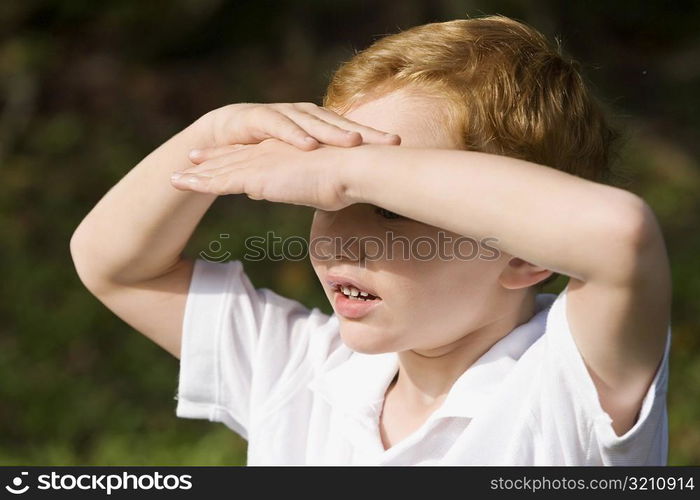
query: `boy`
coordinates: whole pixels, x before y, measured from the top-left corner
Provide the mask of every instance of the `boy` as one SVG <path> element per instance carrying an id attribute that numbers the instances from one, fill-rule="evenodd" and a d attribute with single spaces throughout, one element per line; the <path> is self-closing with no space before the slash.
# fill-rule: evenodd
<path id="1" fill-rule="evenodd" d="M 74 233 L 70 246 L 77 270 L 88 289 L 123 319 L 180 359 L 177 416 L 222 422 L 249 440 L 248 464 L 351 464 L 664 465 L 667 458 L 666 394 L 670 340 L 670 274 L 664 243 L 655 217 L 645 202 L 631 193 L 596 182 L 605 178 L 613 133 L 574 68 L 535 30 L 503 16 L 422 25 L 384 38 L 343 65 L 332 78 L 322 109 L 312 104 L 235 104 L 209 112 L 146 157 L 99 202 Z M 239 260 L 221 264 L 184 258 L 180 253 L 203 215 L 217 195 L 241 193 L 257 199 L 316 207 L 311 233 L 311 262 L 335 311 L 331 317 L 250 283 Z M 538 287 L 555 272 L 570 278 L 561 295 L 538 293 Z M 401 249 L 377 251 L 363 243 L 385 241 L 387 234 L 411 243 L 408 257 Z M 461 244 L 467 240 L 497 251 L 466 259 Z M 435 254 L 435 241 L 461 241 Z"/>

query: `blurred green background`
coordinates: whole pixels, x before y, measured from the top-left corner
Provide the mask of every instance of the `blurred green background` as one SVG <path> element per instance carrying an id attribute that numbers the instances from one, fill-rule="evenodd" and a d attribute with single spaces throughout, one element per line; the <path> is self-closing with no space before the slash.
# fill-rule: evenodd
<path id="1" fill-rule="evenodd" d="M 49 0 L 0 2 L 0 175 L 0 265 L 3 285 L 0 300 L 0 464 L 191 465 L 240 464 L 245 462 L 245 443 L 222 425 L 174 417 L 178 361 L 120 321 L 81 286 L 68 253 L 71 233 L 99 198 L 147 153 L 209 109 L 233 102 L 313 101 L 319 103 L 332 69 L 381 35 L 428 22 L 499 13 L 525 21 L 552 38 L 559 35 L 566 51 L 583 64 L 585 75 L 626 132 L 619 173 L 625 187 L 649 200 L 663 225 L 672 262 L 674 283 L 673 346 L 669 400 L 672 464 L 700 464 L 700 196 L 699 147 L 700 3 L 693 1 L 608 2 L 407 0 L 365 2 L 361 1 L 231 2 L 220 0 L 181 0 L 164 2 Z M 217 201 L 188 247 L 192 256 L 219 240 L 223 249 L 240 258 L 243 238 L 271 229 L 282 235 L 307 234 L 311 210 L 251 201 L 244 197 L 224 197 Z M 253 282 L 330 311 L 307 261 L 246 263 Z M 563 286 L 561 279 L 549 285 L 549 291 L 558 292 Z"/>

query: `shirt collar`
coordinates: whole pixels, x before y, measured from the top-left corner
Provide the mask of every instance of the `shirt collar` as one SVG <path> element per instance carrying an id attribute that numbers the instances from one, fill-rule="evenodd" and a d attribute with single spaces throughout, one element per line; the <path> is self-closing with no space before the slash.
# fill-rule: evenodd
<path id="1" fill-rule="evenodd" d="M 518 326 L 497 342 L 461 375 L 450 390 L 444 403 L 430 418 L 453 417 L 473 417 L 485 404 L 520 357 L 544 332 L 547 312 L 556 298 L 554 293 L 536 295 L 535 315 L 528 321 Z M 378 421 L 386 390 L 396 374 L 399 366 L 397 353 L 386 353 L 373 355 L 353 352 L 347 360 L 313 379 L 309 387 L 336 408 L 352 416 Z"/>
<path id="2" fill-rule="evenodd" d="M 368 354 L 353 352 L 349 358 L 336 367 L 316 377 L 310 384 L 310 388 L 326 399 L 331 406 L 348 414 L 373 419 L 379 414 L 383 403 L 385 392 L 398 370 L 398 353 Z"/>

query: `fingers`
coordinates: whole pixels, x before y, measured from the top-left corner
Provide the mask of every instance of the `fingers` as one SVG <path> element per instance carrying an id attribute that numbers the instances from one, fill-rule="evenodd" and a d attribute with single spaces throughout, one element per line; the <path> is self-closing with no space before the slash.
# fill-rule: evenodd
<path id="1" fill-rule="evenodd" d="M 209 160 L 225 156 L 233 152 L 249 147 L 248 145 L 235 144 L 237 145 L 229 145 L 200 149 L 194 149 L 189 152 L 188 156 L 191 162 L 197 165 Z"/>
<path id="2" fill-rule="evenodd" d="M 242 164 L 238 163 L 237 164 L 227 163 L 227 164 L 215 166 L 207 166 L 207 168 L 201 170 L 197 169 L 189 169 L 182 171 L 182 175 L 195 175 L 201 177 L 214 177 L 230 171 L 234 170 L 238 168 L 244 168 Z"/>
<path id="3" fill-rule="evenodd" d="M 257 140 L 260 141 L 270 138 L 277 138 L 300 149 L 308 151 L 318 147 L 319 141 L 313 137 L 299 124 L 285 114 L 269 106 L 262 106 L 250 111 L 257 114 L 252 122 L 262 124 L 251 128 Z"/>
<path id="4" fill-rule="evenodd" d="M 243 172 L 244 168 L 238 169 L 228 169 L 217 175 L 211 175 L 205 176 L 192 173 L 175 173 L 171 178 L 171 185 L 179 190 L 221 195 L 232 194 L 240 194 L 245 191 L 244 187 L 245 173 Z"/>
<path id="5" fill-rule="evenodd" d="M 320 107 L 312 103 L 274 103 L 270 104 L 238 104 L 222 109 L 217 116 L 218 143 L 225 145 L 209 152 L 207 158 L 228 153 L 231 144 L 255 144 L 270 138 L 278 139 L 305 151 L 310 151 L 318 148 L 320 143 L 343 147 L 353 147 L 363 143 L 384 144 L 400 144 L 401 140 L 399 136 L 356 123 L 332 111 Z M 203 160 L 196 151 L 189 157 L 195 165 Z"/>
<path id="6" fill-rule="evenodd" d="M 189 155 L 196 157 L 195 165 L 177 172 L 173 172 L 171 180 L 176 187 L 180 186 L 189 187 L 188 182 L 194 182 L 201 178 L 211 178 L 244 167 L 246 161 L 253 157 L 257 152 L 256 145 L 240 145 L 236 146 L 228 146 L 204 149 L 202 150 L 192 150 L 196 153 Z"/>
<path id="7" fill-rule="evenodd" d="M 312 103 L 280 103 L 274 104 L 249 106 L 241 110 L 237 120 L 228 119 L 226 128 L 230 131 L 224 135 L 231 137 L 237 135 L 231 133 L 231 127 L 240 127 L 242 123 L 246 124 L 246 134 L 237 134 L 240 142 L 211 148 L 191 150 L 189 154 L 190 161 L 196 165 L 222 157 L 259 143 L 267 139 L 278 139 L 302 150 L 310 151 L 319 147 L 320 143 L 342 147 L 351 147 L 366 143 L 396 145 L 401 144 L 401 139 L 398 135 L 385 132 L 352 121 L 330 110 L 319 107 Z"/>
<path id="8" fill-rule="evenodd" d="M 328 122 L 311 113 L 293 109 L 287 111 L 289 117 L 301 126 L 312 136 L 322 143 L 335 146 L 344 147 L 350 147 L 359 145 L 363 143 L 363 137 L 360 132 L 354 130 L 350 130 Z"/>
<path id="9" fill-rule="evenodd" d="M 402 142 L 399 135 L 382 131 L 357 123 L 327 109 L 321 107 L 317 107 L 309 112 L 328 123 L 343 129 L 355 131 L 361 134 L 364 142 L 368 143 L 398 145 Z"/>
<path id="10" fill-rule="evenodd" d="M 279 138 L 304 150 L 313 149 L 318 146 L 318 142 L 341 147 L 352 147 L 363 143 L 388 144 L 400 144 L 401 140 L 398 135 L 384 132 L 349 120 L 331 111 L 317 106 L 311 103 L 280 103 L 267 106 L 256 110 L 262 119 L 267 118 L 265 129 L 267 135 L 261 138 L 272 137 Z M 300 141 L 310 136 L 318 141 L 314 144 L 310 142 L 300 145 Z M 270 110 L 277 113 L 274 120 L 269 114 Z M 307 147 L 311 143 L 314 147 Z"/>

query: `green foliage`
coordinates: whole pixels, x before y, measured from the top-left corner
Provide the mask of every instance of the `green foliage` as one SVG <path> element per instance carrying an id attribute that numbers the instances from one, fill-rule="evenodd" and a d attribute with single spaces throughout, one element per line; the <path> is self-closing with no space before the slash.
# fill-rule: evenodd
<path id="1" fill-rule="evenodd" d="M 0 29 L 6 34 L 0 47 L 0 88 L 3 96 L 0 117 L 0 219 L 2 287 L 0 309 L 0 464 L 190 465 L 243 464 L 246 444 L 223 425 L 174 417 L 178 362 L 119 320 L 85 290 L 75 274 L 67 247 L 73 230 L 102 195 L 148 152 L 206 111 L 233 101 L 320 101 L 328 77 L 337 64 L 382 34 L 421 23 L 497 12 L 530 22 L 551 37 L 561 33 L 566 50 L 582 61 L 588 76 L 630 133 L 621 161 L 631 190 L 645 197 L 656 211 L 667 238 L 674 279 L 674 344 L 669 398 L 672 464 L 700 464 L 700 310 L 700 263 L 698 136 L 698 69 L 692 44 L 700 16 L 699 6 L 688 2 L 566 2 L 493 1 L 373 1 L 371 17 L 361 2 L 229 2 L 221 0 L 156 2 L 36 0 L 1 4 Z M 220 243 L 235 256 L 242 256 L 244 236 L 265 234 L 268 229 L 285 235 L 307 234 L 311 210 L 227 197 L 217 201 L 187 248 L 194 256 L 225 232 L 232 236 Z M 254 283 L 330 311 L 308 262 L 246 262 Z M 550 291 L 560 291 L 560 279 L 548 286 Z"/>

